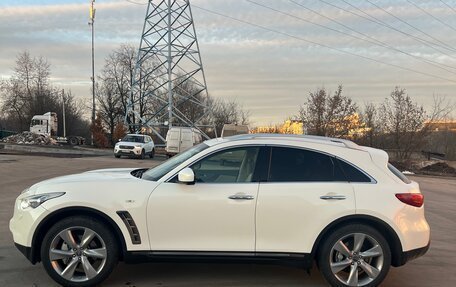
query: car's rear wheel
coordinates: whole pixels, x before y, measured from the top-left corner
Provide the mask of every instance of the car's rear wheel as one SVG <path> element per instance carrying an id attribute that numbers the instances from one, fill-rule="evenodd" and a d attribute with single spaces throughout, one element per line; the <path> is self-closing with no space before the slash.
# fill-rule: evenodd
<path id="1" fill-rule="evenodd" d="M 325 278 L 331 286 L 378 286 L 384 279 L 391 265 L 391 253 L 388 243 L 378 231 L 368 226 L 359 224 L 352 224 L 343 227 L 330 234 L 323 244 L 319 251 L 318 259 L 318 263 L 320 270 Z"/>
<path id="2" fill-rule="evenodd" d="M 45 236 L 41 248 L 41 256 L 43 264 L 47 272 L 55 281 L 64 286 L 72 286 L 77 287 L 97 285 L 109 276 L 118 261 L 118 247 L 115 238 L 110 230 L 101 223 L 88 217 L 71 217 L 62 220 L 51 227 Z"/>

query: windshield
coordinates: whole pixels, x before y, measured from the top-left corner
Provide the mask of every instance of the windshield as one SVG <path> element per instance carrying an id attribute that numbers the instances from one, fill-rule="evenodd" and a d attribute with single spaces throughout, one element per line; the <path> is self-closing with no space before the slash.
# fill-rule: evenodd
<path id="1" fill-rule="evenodd" d="M 128 136 L 126 136 L 121 140 L 124 142 L 129 142 L 144 143 L 144 136 L 126 135 Z"/>
<path id="2" fill-rule="evenodd" d="M 158 166 L 147 171 L 142 174 L 142 179 L 153 181 L 157 181 L 163 176 L 182 163 L 196 154 L 208 148 L 208 145 L 202 143 L 195 146 L 169 159 Z"/>

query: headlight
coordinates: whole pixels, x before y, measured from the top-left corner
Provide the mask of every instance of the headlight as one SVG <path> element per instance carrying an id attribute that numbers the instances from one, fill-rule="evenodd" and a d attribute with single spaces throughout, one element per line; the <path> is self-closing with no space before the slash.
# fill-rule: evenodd
<path id="1" fill-rule="evenodd" d="M 141 145 L 135 145 L 135 147 L 139 148 L 143 146 Z"/>
<path id="2" fill-rule="evenodd" d="M 22 209 L 26 209 L 30 207 L 35 208 L 39 206 L 48 200 L 59 197 L 65 194 L 65 192 L 54 192 L 56 193 L 52 193 L 37 195 L 30 196 L 22 199 L 20 205 Z"/>

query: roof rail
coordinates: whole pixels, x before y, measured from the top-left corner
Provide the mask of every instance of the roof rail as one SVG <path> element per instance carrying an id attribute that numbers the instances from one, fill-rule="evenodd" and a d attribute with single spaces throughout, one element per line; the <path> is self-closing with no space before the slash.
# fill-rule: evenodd
<path id="1" fill-rule="evenodd" d="M 278 134 L 257 133 L 259 134 L 246 134 L 231 136 L 225 139 L 232 140 L 247 140 L 251 139 L 272 138 L 278 138 L 300 140 L 307 140 L 320 142 L 329 143 L 341 144 L 348 148 L 352 149 L 363 150 L 359 145 L 349 140 L 336 138 L 326 137 L 322 136 L 306 135 L 279 134 Z"/>

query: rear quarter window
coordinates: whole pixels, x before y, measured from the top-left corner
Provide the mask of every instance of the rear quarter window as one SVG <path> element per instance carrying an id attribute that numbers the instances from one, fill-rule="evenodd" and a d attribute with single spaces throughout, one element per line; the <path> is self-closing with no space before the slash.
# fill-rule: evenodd
<path id="1" fill-rule="evenodd" d="M 360 183 L 367 183 L 372 182 L 371 178 L 368 176 L 363 172 L 357 168 L 350 164 L 344 161 L 339 159 L 335 159 L 339 165 L 343 172 L 347 180 L 347 181 L 355 183 L 357 182 Z"/>

